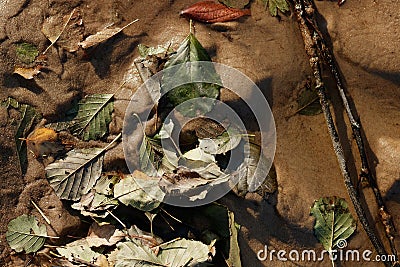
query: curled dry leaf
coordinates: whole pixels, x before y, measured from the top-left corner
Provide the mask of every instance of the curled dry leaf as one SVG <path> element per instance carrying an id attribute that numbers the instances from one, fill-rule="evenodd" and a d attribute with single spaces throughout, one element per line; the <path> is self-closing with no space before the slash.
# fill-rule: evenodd
<path id="1" fill-rule="evenodd" d="M 15 67 L 14 72 L 14 73 L 19 75 L 26 79 L 33 79 L 36 75 L 40 73 L 43 66 L 41 65 L 37 65 L 37 66 L 29 68 L 19 67 Z"/>
<path id="2" fill-rule="evenodd" d="M 242 9 L 230 8 L 222 4 L 211 1 L 203 1 L 194 4 L 182 11 L 181 10 L 181 15 L 189 18 L 195 20 L 203 22 L 210 23 L 230 21 L 237 19 L 243 16 L 251 15 L 250 9 Z"/>
<path id="3" fill-rule="evenodd" d="M 79 49 L 78 42 L 82 40 L 83 36 L 84 27 L 82 18 L 81 13 L 79 8 L 76 8 L 70 12 L 72 13 L 66 15 L 57 13 L 53 16 L 46 18 L 43 24 L 42 28 L 42 32 L 52 44 L 42 53 L 45 54 L 50 47 L 57 42 L 57 45 L 63 48 L 69 52 L 74 52 Z"/>
<path id="4" fill-rule="evenodd" d="M 48 155 L 53 155 L 58 153 L 63 150 L 63 145 L 59 142 L 57 133 L 53 129 L 43 128 L 38 128 L 31 133 L 26 139 L 27 146 L 30 151 L 36 156 L 34 157 L 40 157 Z"/>
<path id="5" fill-rule="evenodd" d="M 132 24 L 138 21 L 138 19 L 136 19 L 125 26 L 121 28 L 107 28 L 100 31 L 93 35 L 88 36 L 84 41 L 78 43 L 81 47 L 85 49 L 91 47 L 100 43 L 108 39 L 117 34 Z"/>

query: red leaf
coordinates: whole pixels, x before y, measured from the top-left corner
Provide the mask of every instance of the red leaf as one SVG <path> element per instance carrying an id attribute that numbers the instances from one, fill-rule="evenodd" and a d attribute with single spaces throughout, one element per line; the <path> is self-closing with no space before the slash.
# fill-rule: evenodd
<path id="1" fill-rule="evenodd" d="M 181 15 L 182 15 L 191 19 L 209 23 L 222 22 L 230 21 L 247 15 L 251 15 L 250 9 L 240 9 L 230 8 L 222 4 L 217 3 L 212 1 L 203 1 L 194 4 L 182 11 L 181 10 Z"/>

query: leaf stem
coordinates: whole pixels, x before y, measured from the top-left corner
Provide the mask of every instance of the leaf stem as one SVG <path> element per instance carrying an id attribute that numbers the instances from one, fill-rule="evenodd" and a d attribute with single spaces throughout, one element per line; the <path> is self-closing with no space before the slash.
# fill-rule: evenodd
<path id="1" fill-rule="evenodd" d="M 51 223 L 49 219 L 48 218 L 38 206 L 32 199 L 31 202 L 38 211 L 45 221 L 50 225 L 51 225 Z"/>

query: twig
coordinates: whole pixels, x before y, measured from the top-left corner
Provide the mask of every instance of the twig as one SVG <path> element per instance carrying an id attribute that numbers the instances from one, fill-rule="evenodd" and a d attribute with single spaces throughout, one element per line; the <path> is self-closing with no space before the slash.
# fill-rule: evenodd
<path id="1" fill-rule="evenodd" d="M 358 217 L 369 238 L 374 246 L 377 252 L 382 255 L 387 255 L 384 247 L 367 218 L 366 213 L 360 201 L 360 195 L 359 193 L 353 184 L 344 154 L 342 145 L 339 139 L 338 133 L 335 126 L 327 99 L 327 95 L 324 83 L 322 77 L 319 44 L 322 38 L 319 32 L 315 17 L 315 7 L 312 0 L 292 0 L 305 47 L 305 50 L 309 58 L 309 62 L 316 82 L 316 88 L 328 128 L 329 133 L 331 137 L 334 148 L 344 180 L 345 185 Z M 349 107 L 347 100 L 345 97 L 344 105 Z M 389 266 L 391 266 L 389 262 L 384 263 Z M 352 121 L 352 127 L 355 120 Z"/>
<path id="2" fill-rule="evenodd" d="M 45 221 L 50 225 L 51 225 L 51 223 L 49 219 L 48 218 L 38 206 L 32 199 L 31 202 L 38 211 Z"/>
<path id="3" fill-rule="evenodd" d="M 318 35 L 317 37 L 321 44 L 321 48 L 320 49 L 323 54 L 325 60 L 329 66 L 332 74 L 335 80 L 337 89 L 341 97 L 346 113 L 351 125 L 352 132 L 356 142 L 360 157 L 361 163 L 361 168 L 359 176 L 360 178 L 366 178 L 375 195 L 375 200 L 379 210 L 380 219 L 385 229 L 386 236 L 389 241 L 392 253 L 392 254 L 397 255 L 397 250 L 394 241 L 395 234 L 396 232 L 394 223 L 392 217 L 388 211 L 384 202 L 380 191 L 376 182 L 376 178 L 370 168 L 362 134 L 362 126 L 359 118 L 350 106 L 350 101 L 347 96 L 347 90 L 342 82 L 336 62 L 332 53 L 324 42 L 322 36 Z"/>

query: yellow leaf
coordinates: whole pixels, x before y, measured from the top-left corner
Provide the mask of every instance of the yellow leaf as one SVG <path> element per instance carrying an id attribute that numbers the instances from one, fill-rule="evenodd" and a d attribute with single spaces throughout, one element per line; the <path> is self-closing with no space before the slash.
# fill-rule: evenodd
<path id="1" fill-rule="evenodd" d="M 35 157 L 41 157 L 47 155 L 55 154 L 62 150 L 62 146 L 58 139 L 58 135 L 53 129 L 43 128 L 38 128 L 31 133 L 26 139 L 28 149 L 34 153 Z"/>
<path id="2" fill-rule="evenodd" d="M 37 65 L 37 66 L 29 68 L 17 67 L 15 67 L 14 72 L 14 73 L 18 74 L 26 79 L 33 79 L 34 77 L 35 76 L 40 73 L 40 69 L 43 67 L 41 65 Z"/>

